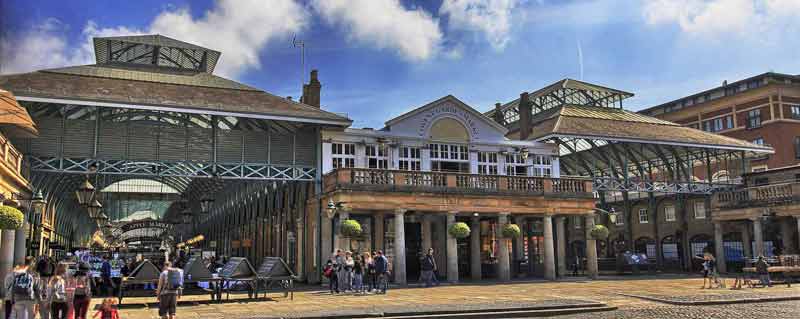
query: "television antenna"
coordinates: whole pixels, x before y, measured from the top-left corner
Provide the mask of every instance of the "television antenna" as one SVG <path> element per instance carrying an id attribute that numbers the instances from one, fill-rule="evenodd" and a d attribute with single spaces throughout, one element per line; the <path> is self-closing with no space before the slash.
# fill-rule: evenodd
<path id="1" fill-rule="evenodd" d="M 294 48 L 300 48 L 300 52 L 301 72 L 301 89 L 303 84 L 304 86 L 305 84 L 305 44 L 303 40 L 299 39 L 297 39 L 296 35 L 294 35 L 292 40 L 292 44 Z"/>

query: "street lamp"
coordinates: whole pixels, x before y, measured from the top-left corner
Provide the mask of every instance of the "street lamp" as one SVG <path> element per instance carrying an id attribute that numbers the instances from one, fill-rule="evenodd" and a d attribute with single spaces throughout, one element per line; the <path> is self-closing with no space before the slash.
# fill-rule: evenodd
<path id="1" fill-rule="evenodd" d="M 89 217 L 93 219 L 97 219 L 100 215 L 102 210 L 102 204 L 96 199 L 94 199 L 88 204 L 87 209 L 88 214 L 89 212 Z"/>
<path id="2" fill-rule="evenodd" d="M 209 197 L 204 197 L 200 202 L 201 209 L 201 213 L 208 213 L 210 210 L 214 202 L 214 199 Z"/>
<path id="3" fill-rule="evenodd" d="M 602 209 L 598 208 L 594 208 L 594 210 L 599 212 L 608 216 L 609 222 L 613 224 L 616 224 L 618 215 L 615 211 L 615 208 L 611 207 L 609 211 Z"/>
<path id="4" fill-rule="evenodd" d="M 92 203 L 92 199 L 94 199 L 95 188 L 87 178 L 80 187 L 76 191 L 76 195 L 79 205 L 88 205 Z"/>
<path id="5" fill-rule="evenodd" d="M 338 210 L 344 208 L 344 202 L 335 202 L 331 199 L 328 203 L 328 207 L 327 207 L 326 211 L 328 218 L 333 218 Z"/>

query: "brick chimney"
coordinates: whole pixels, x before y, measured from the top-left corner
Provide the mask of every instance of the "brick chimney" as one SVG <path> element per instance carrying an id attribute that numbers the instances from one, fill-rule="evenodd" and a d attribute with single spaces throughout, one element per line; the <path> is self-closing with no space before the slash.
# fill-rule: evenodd
<path id="1" fill-rule="evenodd" d="M 315 69 L 310 72 L 310 80 L 308 84 L 303 84 L 303 94 L 301 98 L 301 102 L 311 106 L 320 107 L 321 93 L 321 84 L 318 79 L 318 70 Z"/>
<path id="2" fill-rule="evenodd" d="M 504 115 L 501 111 L 501 103 L 496 103 L 495 106 L 495 111 L 493 114 L 493 120 L 501 125 L 505 125 Z"/>
<path id="3" fill-rule="evenodd" d="M 520 100 L 518 108 L 519 114 L 519 118 L 518 125 L 520 132 L 520 140 L 527 140 L 531 132 L 531 117 L 532 113 L 531 104 L 528 98 L 528 92 L 524 92 L 520 94 Z"/>

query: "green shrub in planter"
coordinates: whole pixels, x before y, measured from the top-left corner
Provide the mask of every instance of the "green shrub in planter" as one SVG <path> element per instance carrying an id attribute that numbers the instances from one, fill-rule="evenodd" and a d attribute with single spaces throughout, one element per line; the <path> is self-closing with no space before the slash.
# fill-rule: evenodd
<path id="1" fill-rule="evenodd" d="M 603 240 L 609 237 L 609 230 L 603 225 L 595 225 L 592 229 L 590 233 L 591 237 L 594 239 L 599 240 Z"/>
<path id="2" fill-rule="evenodd" d="M 0 229 L 7 230 L 13 230 L 18 229 L 23 227 L 24 221 L 24 216 L 22 212 L 16 208 L 11 206 L 0 206 Z"/>
<path id="3" fill-rule="evenodd" d="M 502 233 L 503 237 L 508 238 L 517 238 L 521 235 L 521 231 L 518 225 L 514 224 L 505 224 L 502 229 Z"/>
<path id="4" fill-rule="evenodd" d="M 346 237 L 352 237 L 359 236 L 362 232 L 361 224 L 357 221 L 352 219 L 347 219 L 341 222 L 340 228 L 341 234 Z"/>
<path id="5" fill-rule="evenodd" d="M 465 238 L 469 236 L 471 231 L 469 227 L 466 223 L 462 222 L 458 222 L 454 224 L 448 229 L 448 233 L 455 238 L 460 239 L 461 239 Z"/>

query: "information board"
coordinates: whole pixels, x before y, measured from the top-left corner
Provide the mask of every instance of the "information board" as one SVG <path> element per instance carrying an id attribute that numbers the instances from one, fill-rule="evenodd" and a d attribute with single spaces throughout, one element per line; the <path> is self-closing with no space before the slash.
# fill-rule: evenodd
<path id="1" fill-rule="evenodd" d="M 204 263 L 199 257 L 195 255 L 189 258 L 183 268 L 184 276 L 187 280 L 192 280 L 194 281 L 213 278 L 210 272 L 207 268 Z"/>
<path id="2" fill-rule="evenodd" d="M 265 278 L 286 277 L 290 277 L 294 275 L 293 273 L 286 263 L 279 257 L 265 257 L 262 262 L 257 272 L 259 277 Z"/>
<path id="3" fill-rule="evenodd" d="M 244 278 L 256 278 L 256 271 L 246 258 L 242 257 L 232 257 L 225 265 L 220 273 L 223 278 L 243 279 Z"/>

